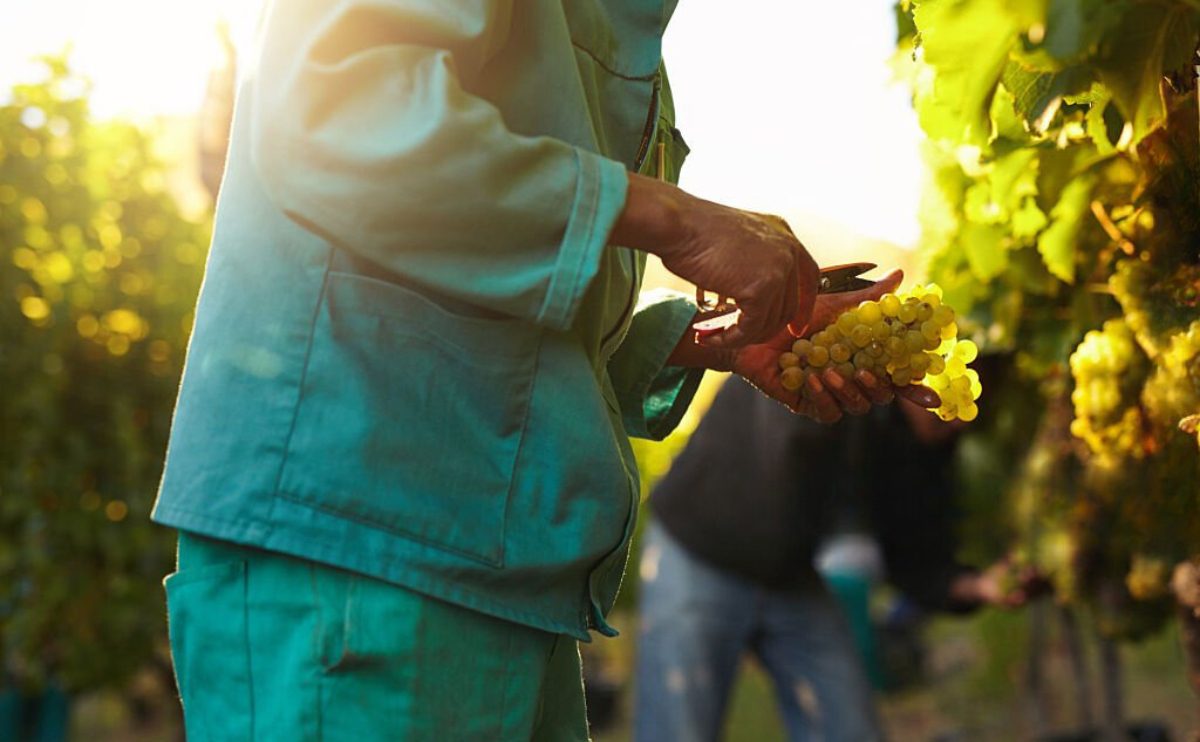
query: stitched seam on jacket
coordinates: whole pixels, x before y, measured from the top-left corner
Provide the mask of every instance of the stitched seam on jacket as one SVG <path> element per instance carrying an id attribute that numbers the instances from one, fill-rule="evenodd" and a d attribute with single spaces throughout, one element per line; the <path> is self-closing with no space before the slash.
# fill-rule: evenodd
<path id="1" fill-rule="evenodd" d="M 588 48 L 572 40 L 572 46 L 594 60 L 597 65 L 610 74 L 622 79 L 630 81 L 650 81 L 657 75 L 658 70 L 642 75 L 632 75 L 620 72 L 611 67 Z"/>
<path id="2" fill-rule="evenodd" d="M 335 247 L 327 246 L 327 257 L 320 287 L 310 320 L 309 335 L 305 351 L 303 365 L 298 383 L 291 421 L 284 439 L 276 480 L 272 491 L 277 497 L 280 493 L 280 488 L 287 463 L 292 438 L 295 430 L 311 360 L 312 351 L 315 341 L 316 327 L 319 317 L 320 309 L 324 301 Z M 267 519 L 267 527 L 268 531 L 274 528 L 274 507 L 275 499 L 273 496 Z"/>

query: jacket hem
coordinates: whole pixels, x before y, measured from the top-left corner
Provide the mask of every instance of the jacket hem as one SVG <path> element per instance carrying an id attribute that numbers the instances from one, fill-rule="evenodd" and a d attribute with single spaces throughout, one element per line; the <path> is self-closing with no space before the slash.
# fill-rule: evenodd
<path id="1" fill-rule="evenodd" d="M 363 524 L 341 520 L 286 499 L 272 498 L 278 501 L 276 512 L 295 508 L 304 511 L 304 523 L 296 522 L 285 532 L 256 521 L 226 519 L 185 509 L 158 504 L 150 518 L 158 524 L 216 539 L 262 549 L 359 573 L 404 587 L 435 598 L 504 620 L 556 634 L 564 634 L 589 644 L 593 639 L 585 626 L 569 624 L 534 613 L 518 610 L 447 580 L 440 580 L 406 566 L 398 555 L 362 548 L 350 554 L 343 543 L 351 538 L 360 543 L 372 540 L 372 528 Z M 335 532 L 348 529 L 355 531 L 338 537 Z M 394 534 L 380 534 L 375 538 L 392 539 Z M 341 524 L 331 528 L 329 520 Z"/>

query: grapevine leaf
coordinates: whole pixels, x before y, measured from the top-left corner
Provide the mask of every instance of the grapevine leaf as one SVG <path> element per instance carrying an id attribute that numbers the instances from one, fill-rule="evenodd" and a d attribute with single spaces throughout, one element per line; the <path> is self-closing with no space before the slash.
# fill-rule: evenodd
<path id="1" fill-rule="evenodd" d="M 1081 66 L 1072 66 L 1058 72 L 1041 72 L 1012 61 L 1006 65 L 1003 74 L 1003 84 L 1013 95 L 1015 109 L 1030 129 L 1038 133 L 1045 132 L 1065 98 L 1087 89 L 1091 82 L 1089 70 Z"/>
<path id="2" fill-rule="evenodd" d="M 969 222 L 963 225 L 959 238 L 972 273 L 982 282 L 988 282 L 1003 272 L 1008 264 L 1009 247 L 1004 229 L 1001 225 L 982 224 Z"/>
<path id="3" fill-rule="evenodd" d="M 1130 4 L 1127 0 L 1115 2 L 1111 0 L 1050 0 L 1047 10 L 1044 39 L 1037 47 L 1038 52 L 1061 64 L 1069 64 L 1081 61 L 1093 53 L 1104 36 L 1119 23 L 1123 14 Z"/>
<path id="4" fill-rule="evenodd" d="M 1032 238 L 1048 225 L 1048 219 L 1045 214 L 1037 205 L 1036 199 L 1031 197 L 1023 200 L 1018 210 L 1013 213 L 1011 223 L 1012 233 L 1015 238 Z"/>
<path id="5" fill-rule="evenodd" d="M 992 96 L 1009 55 L 1022 29 L 1022 18 L 1001 0 L 927 0 L 915 6 L 914 17 L 919 32 L 925 61 L 936 70 L 931 95 L 918 96 L 918 107 L 922 126 L 930 136 L 984 145 L 991 134 L 987 114 Z"/>
<path id="6" fill-rule="evenodd" d="M 1068 183 L 1051 212 L 1052 222 L 1039 236 L 1037 247 L 1049 271 L 1059 279 L 1069 284 L 1074 282 L 1076 247 L 1076 239 L 1088 211 L 1095 178 L 1083 176 Z"/>
<path id="7" fill-rule="evenodd" d="M 1139 3 L 1129 9 L 1118 28 L 1114 29 L 1107 39 L 1106 49 L 1096 63 L 1100 78 L 1111 91 L 1114 103 L 1133 127 L 1131 144 L 1135 144 L 1164 119 L 1165 107 L 1160 88 L 1164 74 L 1185 65 L 1196 46 L 1197 32 L 1197 12 L 1178 6 L 1168 6 L 1151 3 Z"/>

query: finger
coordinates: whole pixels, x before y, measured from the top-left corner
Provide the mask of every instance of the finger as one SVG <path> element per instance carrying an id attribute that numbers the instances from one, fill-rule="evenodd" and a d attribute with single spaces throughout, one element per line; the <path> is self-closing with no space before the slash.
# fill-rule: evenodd
<path id="1" fill-rule="evenodd" d="M 929 409 L 938 408 L 941 404 L 941 400 L 938 394 L 933 390 L 923 385 L 917 384 L 895 387 L 895 395 L 900 398 L 907 400 L 921 407 Z"/>
<path id="2" fill-rule="evenodd" d="M 842 409 L 834 398 L 828 391 L 817 374 L 813 374 L 808 377 L 807 386 L 805 390 L 805 395 L 814 413 L 812 416 L 819 421 L 825 423 L 837 422 L 843 416 Z"/>
<path id="3" fill-rule="evenodd" d="M 826 369 L 821 377 L 842 408 L 847 412 L 853 415 L 865 414 L 870 409 L 871 404 L 857 384 L 844 378 L 833 369 Z"/>
<path id="4" fill-rule="evenodd" d="M 876 405 L 886 405 L 891 403 L 894 399 L 893 387 L 880 381 L 874 374 L 865 370 L 858 370 L 855 375 L 855 379 L 860 387 L 872 403 Z"/>
<path id="5" fill-rule="evenodd" d="M 796 277 L 795 275 L 796 305 L 792 312 L 788 326 L 790 333 L 796 337 L 804 336 L 812 322 L 818 294 L 819 272 L 815 263 L 802 245 L 800 249 L 796 251 L 795 258 Z"/>
<path id="6" fill-rule="evenodd" d="M 799 309 L 800 276 L 799 263 L 799 255 L 798 250 L 794 256 L 792 267 L 785 285 L 782 304 L 783 321 L 790 325 L 790 321 L 795 318 Z"/>

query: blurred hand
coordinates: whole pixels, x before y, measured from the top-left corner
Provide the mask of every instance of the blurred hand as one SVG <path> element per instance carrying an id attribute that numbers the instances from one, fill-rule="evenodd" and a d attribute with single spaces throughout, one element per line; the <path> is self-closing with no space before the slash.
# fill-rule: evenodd
<path id="1" fill-rule="evenodd" d="M 657 254 L 670 272 L 700 287 L 734 300 L 741 312 L 738 324 L 719 334 L 704 338 L 700 343 L 715 348 L 735 348 L 772 338 L 790 322 L 807 323 L 816 298 L 818 271 L 815 262 L 781 217 L 749 212 L 696 198 L 671 185 L 641 176 L 630 175 L 626 208 L 612 231 L 613 242 Z"/>
<path id="2" fill-rule="evenodd" d="M 1032 566 L 1015 567 L 1009 560 L 1005 559 L 990 566 L 982 572 L 966 574 L 959 577 L 951 587 L 951 595 L 955 600 L 969 604 L 984 605 L 1011 609 L 1024 606 L 1032 599 L 1048 593 L 1053 589 L 1049 580 Z"/>
<path id="3" fill-rule="evenodd" d="M 734 350 L 729 369 L 744 377 L 763 392 L 788 406 L 796 412 L 827 423 L 837 421 L 845 414 L 862 415 L 874 405 L 888 404 L 897 396 L 922 407 L 936 407 L 941 403 L 936 393 L 924 386 L 912 385 L 898 388 L 866 371 L 857 371 L 853 379 L 846 379 L 830 368 L 808 377 L 806 387 L 795 392 L 783 387 L 778 361 L 780 354 L 789 350 L 796 337 L 789 328 L 800 329 L 805 337 L 822 329 L 847 310 L 866 300 L 875 300 L 898 287 L 903 277 L 902 271 L 894 271 L 868 288 L 852 292 L 818 295 L 811 313 L 807 318 L 797 315 L 789 325 L 764 343 L 750 345 Z"/>

